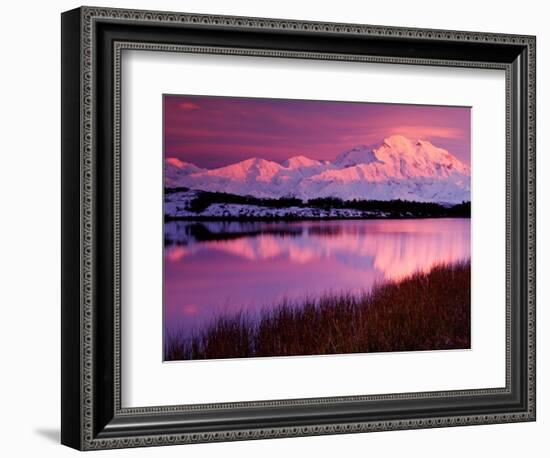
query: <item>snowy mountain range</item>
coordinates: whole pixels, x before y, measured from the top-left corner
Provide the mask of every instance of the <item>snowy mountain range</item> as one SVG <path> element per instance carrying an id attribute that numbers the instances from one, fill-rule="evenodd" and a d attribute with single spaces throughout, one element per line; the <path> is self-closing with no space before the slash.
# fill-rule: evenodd
<path id="1" fill-rule="evenodd" d="M 165 162 L 165 185 L 170 188 L 183 187 L 197 190 L 221 192 L 265 198 L 275 198 L 292 196 L 305 200 L 322 197 L 336 197 L 346 200 L 358 199 L 367 200 L 388 200 L 399 199 L 412 201 L 445 203 L 454 204 L 470 200 L 470 167 L 463 163 L 448 151 L 423 140 L 413 141 L 401 135 L 394 135 L 384 140 L 379 146 L 371 147 L 360 145 L 342 153 L 331 162 L 312 159 L 300 155 L 292 157 L 282 163 L 257 158 L 253 158 L 215 169 L 204 169 L 175 158 L 167 158 Z"/>

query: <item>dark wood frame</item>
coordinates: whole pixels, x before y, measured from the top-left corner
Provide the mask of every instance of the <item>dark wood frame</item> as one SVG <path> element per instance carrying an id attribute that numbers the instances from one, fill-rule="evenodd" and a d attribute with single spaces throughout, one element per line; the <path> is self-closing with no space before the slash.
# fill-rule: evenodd
<path id="1" fill-rule="evenodd" d="M 247 439 L 525 421 L 535 420 L 535 37 L 527 36 L 234 17 L 82 7 L 62 14 L 62 443 L 80 450 Z M 141 408 L 122 408 L 120 402 L 120 118 L 120 56 L 124 49 L 139 49 L 333 60 L 344 60 L 501 69 L 506 70 L 507 226 L 506 276 L 507 280 L 507 382 L 505 388 L 329 398 L 278 400 L 245 403 Z"/>

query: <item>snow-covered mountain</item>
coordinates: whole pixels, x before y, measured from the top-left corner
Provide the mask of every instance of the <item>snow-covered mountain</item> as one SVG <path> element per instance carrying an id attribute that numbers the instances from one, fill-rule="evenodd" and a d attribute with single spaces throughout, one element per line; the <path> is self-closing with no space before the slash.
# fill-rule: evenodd
<path id="1" fill-rule="evenodd" d="M 294 170 L 297 169 L 302 168 L 317 167 L 324 164 L 320 161 L 308 158 L 302 155 L 298 155 L 290 158 L 283 162 L 283 167 Z"/>
<path id="2" fill-rule="evenodd" d="M 373 149 L 365 145 L 358 145 L 351 149 L 340 154 L 333 162 L 334 165 L 339 168 L 345 168 L 350 167 L 361 164 L 369 164 L 375 162 L 378 160 L 374 153 Z"/>
<path id="3" fill-rule="evenodd" d="M 430 142 L 421 140 L 414 142 L 401 135 L 395 135 L 385 139 L 378 147 L 358 146 L 341 154 L 332 162 L 315 160 L 302 156 L 291 157 L 282 164 L 264 159 L 254 158 L 216 169 L 206 170 L 173 158 L 166 159 L 166 186 L 171 187 L 181 186 L 206 191 L 214 191 L 261 197 L 271 197 L 294 196 L 305 200 L 318 197 L 338 197 L 345 200 L 356 199 L 390 200 L 395 199 L 445 203 L 457 203 L 470 200 L 470 168 L 446 150 L 435 146 Z"/>
<path id="4" fill-rule="evenodd" d="M 182 161 L 176 158 L 171 157 L 165 160 L 165 168 L 164 175 L 165 185 L 168 187 L 175 187 L 182 186 L 181 182 L 187 175 L 204 172 L 205 170 L 198 167 L 193 164 Z"/>

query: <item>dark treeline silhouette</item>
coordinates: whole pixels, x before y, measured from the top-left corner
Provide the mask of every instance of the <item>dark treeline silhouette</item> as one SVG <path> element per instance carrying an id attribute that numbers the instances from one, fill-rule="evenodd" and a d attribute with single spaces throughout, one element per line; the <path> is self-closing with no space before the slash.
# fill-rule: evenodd
<path id="1" fill-rule="evenodd" d="M 188 203 L 187 210 L 196 213 L 201 213 L 213 204 L 227 204 L 252 205 L 270 208 L 307 207 L 329 211 L 333 209 L 350 209 L 368 212 L 384 212 L 389 217 L 470 217 L 471 211 L 470 201 L 454 205 L 443 205 L 436 203 L 399 200 L 362 200 L 356 199 L 348 200 L 332 197 L 310 199 L 306 201 L 291 196 L 278 198 L 262 198 L 251 196 L 244 196 L 220 192 L 196 191 L 196 196 Z M 164 193 L 169 194 L 189 190 L 186 188 L 166 188 Z"/>
<path id="2" fill-rule="evenodd" d="M 356 199 L 344 201 L 338 198 L 331 197 L 325 198 L 309 199 L 305 205 L 328 210 L 335 208 L 346 208 L 364 211 L 377 211 L 402 214 L 410 213 L 415 216 L 455 216 L 470 217 L 470 202 L 463 202 L 459 204 L 451 206 L 447 206 L 436 203 L 411 201 L 407 201 L 399 199 L 395 200 L 362 200 Z"/>
<path id="3" fill-rule="evenodd" d="M 212 192 L 200 191 L 197 195 L 190 203 L 188 209 L 190 211 L 198 213 L 202 212 L 212 204 L 228 204 L 249 205 L 253 205 L 271 208 L 287 208 L 292 206 L 303 207 L 306 205 L 299 199 L 291 197 L 282 197 L 278 199 L 268 198 L 259 198 L 252 196 L 242 196 L 233 194 L 218 192 Z"/>
<path id="4" fill-rule="evenodd" d="M 164 191 L 166 195 L 173 194 L 179 192 L 184 192 L 189 191 L 189 188 L 185 187 L 166 187 L 165 186 Z"/>

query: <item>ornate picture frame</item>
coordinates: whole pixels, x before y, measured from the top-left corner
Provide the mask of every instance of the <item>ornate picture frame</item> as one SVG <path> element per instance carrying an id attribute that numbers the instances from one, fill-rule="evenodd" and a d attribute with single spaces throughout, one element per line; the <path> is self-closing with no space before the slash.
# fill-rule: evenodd
<path id="1" fill-rule="evenodd" d="M 535 150 L 536 144 L 535 37 L 528 36 L 255 18 L 84 7 L 62 13 L 62 444 L 81 450 L 85 450 L 407 429 L 529 421 L 535 421 Z M 121 53 L 130 50 L 343 61 L 504 70 L 506 81 L 506 387 L 326 397 L 146 407 L 123 407 L 121 400 L 121 200 Z"/>

